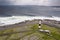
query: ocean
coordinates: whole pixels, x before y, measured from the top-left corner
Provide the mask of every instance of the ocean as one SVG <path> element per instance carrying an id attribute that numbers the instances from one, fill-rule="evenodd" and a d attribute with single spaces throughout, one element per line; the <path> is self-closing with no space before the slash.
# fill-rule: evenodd
<path id="1" fill-rule="evenodd" d="M 26 5 L 22 6 L 24 5 L 18 6 L 14 6 L 10 5 L 12 6 L 0 6 L 0 25 L 8 25 L 13 24 L 27 20 L 40 19 L 52 19 L 60 21 L 60 7 L 58 6 L 42 6 L 30 5 Z"/>
<path id="2" fill-rule="evenodd" d="M 3 16 L 1 17 L 6 16 L 13 16 L 11 15 L 18 16 L 56 16 L 60 17 L 60 7 L 56 6 L 58 7 L 54 6 L 53 7 L 51 6 L 31 6 L 33 5 L 29 6 L 25 5 L 27 6 L 0 6 L 0 16 Z"/>

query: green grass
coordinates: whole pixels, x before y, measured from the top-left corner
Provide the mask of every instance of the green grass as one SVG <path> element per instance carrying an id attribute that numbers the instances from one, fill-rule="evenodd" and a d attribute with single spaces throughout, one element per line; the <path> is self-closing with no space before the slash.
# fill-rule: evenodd
<path id="1" fill-rule="evenodd" d="M 37 38 L 32 40 L 60 40 L 60 29 L 53 27 L 52 27 L 45 25 L 42 24 L 42 29 L 46 30 L 50 30 L 51 32 L 51 34 L 49 35 L 53 35 L 52 36 L 46 35 L 48 34 L 37 31 L 40 30 L 38 28 L 38 24 L 33 24 L 35 25 L 30 25 L 23 27 L 18 27 L 5 30 L 1 31 L 0 32 L 0 40 L 23 40 L 28 39 L 26 40 L 31 40 L 32 36 L 34 39 L 35 37 Z"/>

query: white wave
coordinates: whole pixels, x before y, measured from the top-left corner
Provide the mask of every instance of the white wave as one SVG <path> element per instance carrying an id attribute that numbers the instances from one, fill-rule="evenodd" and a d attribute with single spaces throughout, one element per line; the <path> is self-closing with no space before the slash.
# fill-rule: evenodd
<path id="1" fill-rule="evenodd" d="M 51 17 L 47 17 L 39 16 L 31 16 L 33 17 L 29 16 L 13 16 L 11 17 L 0 17 L 0 26 L 13 24 L 21 22 L 27 20 L 39 19 L 43 19 L 41 20 L 46 19 L 55 20 L 60 21 L 60 17 L 54 17 L 56 16 Z"/>

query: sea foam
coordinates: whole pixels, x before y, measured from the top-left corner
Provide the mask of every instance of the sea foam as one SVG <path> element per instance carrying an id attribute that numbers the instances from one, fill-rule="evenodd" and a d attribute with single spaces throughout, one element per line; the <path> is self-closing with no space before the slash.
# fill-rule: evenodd
<path id="1" fill-rule="evenodd" d="M 48 19 L 53 20 L 60 21 L 60 17 L 56 17 L 54 16 L 50 17 L 38 16 L 13 16 L 11 17 L 0 17 L 0 26 L 7 25 L 9 25 L 21 22 L 26 20 L 30 20 L 39 19 L 43 19 L 41 20 Z"/>

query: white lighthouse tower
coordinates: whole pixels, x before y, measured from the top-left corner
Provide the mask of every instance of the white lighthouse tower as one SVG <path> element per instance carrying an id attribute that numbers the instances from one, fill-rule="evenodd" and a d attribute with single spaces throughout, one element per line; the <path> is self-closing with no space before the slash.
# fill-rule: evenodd
<path id="1" fill-rule="evenodd" d="M 41 21 L 39 21 L 39 25 L 38 28 L 41 29 Z"/>

